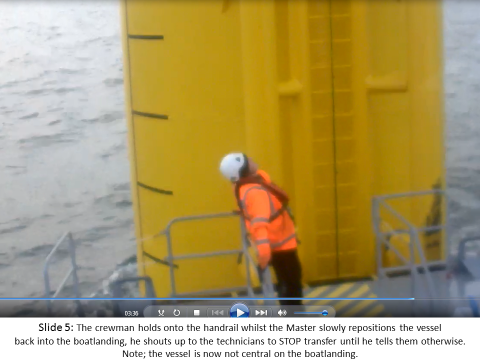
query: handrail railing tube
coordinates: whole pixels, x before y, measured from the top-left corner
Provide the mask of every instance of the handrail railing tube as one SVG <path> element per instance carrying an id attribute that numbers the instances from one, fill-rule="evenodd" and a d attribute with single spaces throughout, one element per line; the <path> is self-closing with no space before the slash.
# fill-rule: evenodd
<path id="1" fill-rule="evenodd" d="M 472 242 L 480 241 L 480 237 L 478 236 L 476 237 L 471 237 L 463 239 L 460 241 L 458 251 L 458 259 L 460 260 L 464 260 L 466 253 L 465 255 L 466 244 Z"/>
<path id="2" fill-rule="evenodd" d="M 45 291 L 45 297 L 48 298 L 51 296 L 51 292 L 50 281 L 48 271 L 49 264 L 51 259 L 53 255 L 64 240 L 68 234 L 69 233 L 65 233 L 57 242 L 45 259 L 43 270 L 44 279 Z"/>
<path id="3" fill-rule="evenodd" d="M 436 226 L 420 227 L 415 230 L 419 233 L 424 233 L 432 231 L 437 231 L 446 230 L 446 226 L 444 225 L 438 225 L 440 226 Z M 409 230 L 405 230 L 399 229 L 400 230 L 395 230 L 383 233 L 386 236 L 391 236 L 398 235 L 409 234 Z"/>
<path id="4" fill-rule="evenodd" d="M 249 297 L 253 297 L 254 294 L 253 291 L 251 282 L 250 263 L 254 263 L 250 256 L 249 251 L 248 253 L 247 235 L 244 223 L 241 218 L 240 220 L 241 236 L 243 252 L 244 254 L 244 259 L 246 268 L 247 286 L 247 292 Z"/>
<path id="5" fill-rule="evenodd" d="M 60 293 L 63 289 L 69 278 L 72 277 L 73 281 L 73 288 L 76 299 L 80 298 L 79 281 L 78 279 L 76 259 L 75 246 L 72 234 L 70 232 L 66 232 L 65 234 L 61 236 L 47 256 L 44 262 L 43 272 L 45 291 L 45 298 L 47 298 L 47 308 L 49 315 L 52 310 L 51 302 L 50 298 L 56 298 Z M 66 239 L 68 239 L 69 244 L 69 250 L 71 265 L 70 269 L 62 280 L 60 284 L 54 294 L 52 295 L 49 273 L 49 267 L 52 259 L 59 247 L 63 244 Z M 78 300 L 77 301 L 77 305 L 79 305 Z"/>
<path id="6" fill-rule="evenodd" d="M 377 267 L 377 272 L 379 275 L 383 275 L 382 271 L 382 265 L 383 261 L 382 256 L 382 244 L 380 240 L 385 240 L 381 232 L 380 225 L 381 220 L 379 210 L 379 203 L 377 199 L 373 198 L 372 214 L 373 226 L 377 241 L 376 242 Z"/>
<path id="7" fill-rule="evenodd" d="M 45 260 L 45 263 L 49 263 L 53 255 L 57 250 L 60 245 L 62 244 L 65 239 L 69 234 L 69 232 L 65 232 L 59 240 L 57 240 L 57 242 L 47 256 Z M 44 268 L 45 270 L 45 267 Z"/>
<path id="8" fill-rule="evenodd" d="M 234 212 L 229 212 L 227 213 L 208 214 L 202 215 L 198 215 L 186 216 L 175 218 L 169 221 L 165 229 L 158 234 L 165 235 L 167 242 L 167 253 L 168 251 L 167 259 L 174 259 L 173 253 L 171 237 L 171 227 L 176 223 L 197 220 L 213 219 L 220 218 L 238 216 L 238 214 Z M 176 289 L 174 268 L 171 266 L 169 266 L 169 273 L 171 285 L 171 297 L 176 297 L 177 293 Z"/>
<path id="9" fill-rule="evenodd" d="M 399 252 L 397 248 L 396 248 L 386 240 L 384 239 L 380 239 L 380 244 L 383 243 L 388 249 L 392 250 L 395 255 L 403 262 L 409 267 L 411 268 L 410 261 L 406 258 Z"/>
<path id="10" fill-rule="evenodd" d="M 174 268 L 173 266 L 169 266 L 169 273 L 171 285 L 171 297 L 175 298 L 177 294 L 176 293 L 175 276 L 174 272 Z M 167 241 L 167 251 L 168 253 L 167 258 L 172 259 L 173 257 L 173 252 L 171 242 L 171 236 L 170 229 L 168 226 L 165 232 L 166 237 Z M 168 225 L 173 224 L 171 221 Z M 176 301 L 173 302 L 176 303 Z"/>
<path id="11" fill-rule="evenodd" d="M 418 234 L 414 226 L 409 223 L 405 218 L 405 217 L 400 214 L 387 203 L 381 200 L 380 199 L 381 204 L 388 209 L 390 213 L 403 223 L 410 228 L 411 232 L 410 236 L 413 241 L 410 241 L 410 251 L 412 258 L 413 263 L 415 263 L 414 254 L 414 247 L 413 242 L 414 242 L 418 250 L 420 261 L 426 273 L 426 279 L 430 294 L 432 297 L 436 297 L 436 290 L 435 292 L 433 281 L 429 275 L 425 257 L 421 249 L 421 245 Z"/>
<path id="12" fill-rule="evenodd" d="M 203 220 L 207 219 L 224 218 L 238 216 L 240 215 L 236 212 L 224 212 L 222 213 L 199 215 L 195 215 L 179 217 L 173 219 L 168 222 L 166 228 L 158 234 L 162 235 L 170 230 L 171 228 L 175 223 L 196 220 Z"/>
<path id="13" fill-rule="evenodd" d="M 254 263 L 248 251 L 248 241 L 244 223 L 240 217 L 240 221 L 242 245 L 242 250 L 229 250 L 199 254 L 173 255 L 173 249 L 171 229 L 174 224 L 181 222 L 232 217 L 239 216 L 239 212 L 230 212 L 226 213 L 222 213 L 201 215 L 186 216 L 175 218 L 169 221 L 165 229 L 157 234 L 166 236 L 167 248 L 167 255 L 165 258 L 169 266 L 169 274 L 171 286 L 171 297 L 175 298 L 179 295 L 176 290 L 174 266 L 172 266 L 174 260 L 178 260 L 198 258 L 203 258 L 228 255 L 242 254 L 245 260 L 247 281 L 247 292 L 251 298 L 254 294 L 252 288 L 251 280 L 250 263 Z M 268 268 L 268 277 L 267 282 L 271 283 L 271 276 Z M 264 291 L 270 291 L 264 288 L 264 284 L 262 282 L 262 287 Z"/>
<path id="14" fill-rule="evenodd" d="M 409 265 L 411 269 L 411 275 L 413 279 L 411 283 L 411 293 L 412 298 L 416 298 L 416 294 L 417 284 L 419 280 L 417 276 L 418 275 L 417 271 L 414 266 L 415 264 L 415 246 L 414 242 L 411 240 L 409 242 L 409 248 L 410 258 Z M 414 301 L 412 302 L 412 312 L 414 316 L 415 314 L 416 309 Z M 410 227 L 410 231 L 409 235 L 410 239 L 414 236 L 413 231 Z"/>
<path id="15" fill-rule="evenodd" d="M 445 213 L 444 217 L 445 227 L 445 231 L 444 235 L 447 240 L 451 238 L 450 235 L 450 222 L 448 214 L 449 214 L 449 204 L 448 206 L 449 201 L 449 197 L 448 197 L 446 192 L 443 193 L 444 201 L 444 205 Z M 444 241 L 445 245 L 443 247 L 443 256 L 446 260 L 449 256 L 448 241 Z"/>
<path id="16" fill-rule="evenodd" d="M 428 263 L 427 262 L 420 240 L 420 233 L 425 233 L 431 231 L 448 231 L 448 225 L 436 225 L 424 227 L 416 227 L 412 224 L 402 215 L 386 202 L 386 200 L 399 198 L 438 194 L 445 195 L 445 191 L 441 189 L 433 189 L 433 190 L 387 195 L 374 197 L 372 203 L 372 215 L 377 241 L 377 267 L 379 275 L 383 276 L 395 269 L 409 269 L 412 277 L 411 289 L 412 293 L 412 298 L 416 295 L 421 268 L 425 273 L 426 285 L 431 298 L 436 298 L 436 291 L 434 282 L 429 271 L 429 266 L 434 265 L 440 262 Z M 386 232 L 382 232 L 380 226 L 382 220 L 379 212 L 382 205 L 389 213 L 406 226 L 408 230 L 403 229 Z M 398 250 L 387 241 L 386 237 L 400 234 L 408 234 L 410 238 L 409 247 L 410 259 L 408 260 L 400 254 Z M 389 268 L 383 268 L 382 261 L 382 244 L 392 251 L 406 266 L 397 267 L 393 269 Z M 420 265 L 417 265 L 415 259 L 415 247 L 418 251 L 419 255 Z M 415 307 L 411 310 L 415 311 Z M 433 305 L 431 308 L 433 312 Z"/>
<path id="17" fill-rule="evenodd" d="M 64 277 L 61 282 L 56 291 L 53 295 L 52 298 L 56 298 L 63 289 L 64 286 L 69 279 L 73 272 L 73 268 L 71 268 Z"/>
<path id="18" fill-rule="evenodd" d="M 409 192 L 394 194 L 382 195 L 376 196 L 376 198 L 385 200 L 401 198 L 410 197 L 416 197 L 428 195 L 432 195 L 436 194 L 445 195 L 445 191 L 441 189 L 430 189 L 432 190 L 417 191 L 413 192 Z"/>
<path id="19" fill-rule="evenodd" d="M 167 257 L 165 258 L 171 265 L 176 260 L 181 260 L 197 258 L 205 258 L 218 256 L 229 255 L 242 254 L 244 250 L 224 250 L 226 251 L 209 252 L 207 253 L 197 254 L 177 255 L 172 258 Z"/>
<path id="20" fill-rule="evenodd" d="M 78 267 L 76 261 L 76 250 L 74 241 L 73 236 L 70 232 L 69 235 L 69 247 L 71 260 L 72 268 L 72 277 L 74 286 L 74 290 L 76 298 L 80 298 L 79 280 L 77 272 Z"/>
<path id="21" fill-rule="evenodd" d="M 448 207 L 449 209 L 448 202 L 449 198 L 446 191 L 443 189 L 432 189 L 430 190 L 421 191 L 415 192 L 409 192 L 405 193 L 395 194 L 376 196 L 376 198 L 384 200 L 394 199 L 408 197 L 414 197 L 428 195 L 434 195 L 438 194 L 443 196 L 445 203 L 444 208 L 445 206 L 445 220 L 444 218 L 445 223 L 440 230 L 445 230 L 445 235 L 448 240 L 450 237 L 450 225 L 449 227 L 450 221 L 448 215 Z M 449 252 L 448 246 L 444 246 L 443 253 L 443 257 L 447 259 Z M 416 229 L 420 232 L 424 232 L 419 229 Z M 434 232 L 434 229 L 430 230 Z"/>
<path id="22" fill-rule="evenodd" d="M 267 267 L 263 272 L 263 274 L 258 274 L 258 275 L 262 282 L 262 291 L 264 295 L 264 297 L 270 299 L 275 298 L 275 293 L 272 281 L 271 273 L 269 268 Z M 271 300 L 267 300 L 269 301 L 265 301 L 264 305 L 273 305 Z"/>
<path id="23" fill-rule="evenodd" d="M 428 267 L 425 255 L 423 251 L 418 251 L 420 259 L 420 261 L 423 266 L 426 276 L 427 285 L 430 289 L 429 288 L 432 297 L 437 299 L 437 295 L 433 281 L 433 280 L 430 275 L 429 277 Z M 413 238 L 418 249 L 421 249 L 421 245 L 418 234 L 414 232 L 413 236 Z"/>
<path id="24" fill-rule="evenodd" d="M 379 201 L 380 205 L 384 206 L 391 214 L 399 220 L 410 229 L 414 229 L 414 226 L 402 215 L 389 204 L 382 199 L 379 199 Z"/>
<path id="25" fill-rule="evenodd" d="M 408 265 L 411 270 L 410 273 L 412 278 L 411 285 L 411 294 L 412 298 L 416 298 L 416 286 L 418 281 L 416 272 L 413 266 L 415 263 L 413 243 L 411 240 L 409 244 L 410 259 L 408 260 L 401 255 L 400 254 L 395 247 L 390 244 L 389 243 L 388 248 L 394 252 L 397 257 L 401 260 Z M 387 203 L 382 199 L 378 199 L 378 220 L 382 221 L 379 213 L 381 204 L 395 217 L 401 222 L 409 228 L 408 232 L 411 238 L 413 229 L 411 224 L 400 214 Z M 412 303 L 412 313 L 415 314 L 415 305 L 416 304 Z M 386 242 L 383 232 L 382 234 L 381 232 L 382 242 Z"/>
<path id="26" fill-rule="evenodd" d="M 409 270 L 412 268 L 408 265 L 404 265 L 406 266 L 399 266 L 395 267 L 383 268 L 382 271 L 386 273 L 403 271 L 404 270 Z M 429 267 L 437 266 L 441 265 L 444 266 L 446 262 L 442 261 L 434 261 L 429 263 Z M 415 264 L 414 267 L 419 270 L 421 269 L 419 268 L 423 269 L 423 265 L 419 265 Z"/>
<path id="27" fill-rule="evenodd" d="M 379 198 L 377 198 L 377 209 L 378 213 L 377 220 L 382 220 L 379 213 L 381 205 L 385 206 L 390 213 L 403 223 L 409 228 L 410 235 L 412 230 L 412 225 L 400 214 L 389 205 Z M 379 221 L 375 226 L 382 238 L 380 241 L 386 243 L 389 249 L 391 249 L 399 258 L 401 260 L 406 264 L 411 266 L 411 262 L 401 255 L 399 251 L 395 247 L 390 244 L 384 239 L 384 235 L 379 228 Z M 380 259 L 381 257 L 381 248 L 380 250 Z"/>

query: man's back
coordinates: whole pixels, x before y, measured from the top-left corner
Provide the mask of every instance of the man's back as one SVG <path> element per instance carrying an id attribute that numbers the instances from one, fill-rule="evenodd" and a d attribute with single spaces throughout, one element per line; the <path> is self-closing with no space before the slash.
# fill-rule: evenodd
<path id="1" fill-rule="evenodd" d="M 256 174 L 258 180 L 246 181 L 239 186 L 238 193 L 238 199 L 244 214 L 247 228 L 250 233 L 254 233 L 259 228 L 265 229 L 273 251 L 282 250 L 287 250 L 296 248 L 296 242 L 295 225 L 284 203 L 279 199 L 279 195 L 275 196 L 274 191 L 271 190 L 273 185 L 269 176 L 266 172 L 259 170 Z"/>

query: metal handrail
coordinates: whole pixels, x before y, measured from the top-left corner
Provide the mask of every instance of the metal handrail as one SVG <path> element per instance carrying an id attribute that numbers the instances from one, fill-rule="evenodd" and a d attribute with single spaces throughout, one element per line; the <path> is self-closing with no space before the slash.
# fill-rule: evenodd
<path id="1" fill-rule="evenodd" d="M 417 249 L 419 254 L 421 266 L 423 267 L 426 274 L 427 286 L 429 287 L 430 295 L 433 297 L 437 297 L 433 280 L 430 275 L 427 268 L 426 259 L 422 247 L 420 243 L 417 229 L 403 216 L 394 209 L 387 203 L 380 199 L 379 204 L 384 206 L 390 213 L 408 227 L 410 231 L 409 230 L 410 239 L 414 241 L 410 241 L 410 266 L 412 267 L 412 271 L 416 278 L 419 267 L 415 267 L 415 246 Z M 428 232 L 430 231 L 429 227 L 426 227 Z"/>
<path id="2" fill-rule="evenodd" d="M 45 292 L 45 296 L 47 303 L 47 310 L 51 315 L 52 309 L 51 299 L 57 297 L 63 289 L 70 277 L 72 277 L 73 283 L 73 288 L 76 299 L 80 298 L 79 282 L 77 273 L 78 267 L 76 263 L 76 251 L 73 237 L 71 233 L 67 232 L 60 238 L 45 259 L 43 270 Z M 71 267 L 61 282 L 54 294 L 52 296 L 49 273 L 49 269 L 51 262 L 59 247 L 63 244 L 65 240 L 68 240 L 70 260 L 71 262 Z"/>
<path id="3" fill-rule="evenodd" d="M 262 287 L 262 291 L 265 298 L 271 299 L 275 298 L 275 290 L 273 285 L 271 273 L 268 267 L 262 271 L 256 266 L 256 275 L 260 280 Z M 254 263 L 255 262 L 248 251 L 246 253 L 246 265 L 249 269 L 249 262 Z M 275 301 L 269 300 L 270 301 L 265 301 L 264 305 L 276 305 Z M 253 297 L 253 293 L 249 296 Z M 251 287 L 248 288 L 251 289 Z"/>
<path id="4" fill-rule="evenodd" d="M 448 213 L 448 200 L 447 191 L 440 189 L 431 189 L 429 190 L 420 191 L 414 192 L 409 192 L 376 196 L 373 198 L 373 202 L 376 198 L 383 203 L 388 200 L 410 197 L 418 197 L 428 195 L 433 195 L 437 194 L 442 196 L 445 200 L 445 212 L 446 214 L 445 219 L 445 223 L 440 229 L 436 226 L 426 227 L 416 227 L 417 231 L 421 233 L 429 231 L 445 230 L 447 240 L 449 237 L 449 230 L 450 232 Z M 446 246 L 444 249 L 444 257 L 447 258 L 448 256 L 448 249 Z M 398 230 L 396 231 L 402 232 L 402 230 Z"/>
<path id="5" fill-rule="evenodd" d="M 480 237 L 478 236 L 474 236 L 476 237 L 471 237 L 463 239 L 459 242 L 458 253 L 458 258 L 459 260 L 463 260 L 465 259 L 466 251 L 466 244 L 469 243 L 474 242 L 478 242 L 480 241 Z"/>
<path id="6" fill-rule="evenodd" d="M 247 282 L 246 290 L 250 298 L 255 298 L 251 282 L 250 264 L 255 262 L 251 257 L 248 251 L 249 246 L 245 226 L 243 220 L 239 215 L 239 212 L 228 212 L 200 215 L 178 217 L 169 221 L 165 229 L 158 233 L 159 236 L 165 236 L 167 241 L 167 255 L 164 259 L 169 268 L 170 281 L 171 285 L 171 297 L 174 298 L 183 294 L 177 293 L 175 281 L 175 266 L 174 261 L 179 260 L 212 257 L 238 254 L 244 257 L 245 261 Z M 229 250 L 174 256 L 173 251 L 171 229 L 174 224 L 182 222 L 223 218 L 229 217 L 238 217 L 240 221 L 242 244 L 242 250 Z M 262 290 L 264 297 L 275 297 L 274 294 L 270 271 L 267 267 L 262 277 L 257 271 L 257 275 L 262 281 Z M 203 294 L 211 292 L 198 292 L 197 294 Z M 215 292 L 221 291 L 216 289 Z M 225 288 L 225 291 L 230 290 Z"/>
<path id="7" fill-rule="evenodd" d="M 404 269 L 409 269 L 412 276 L 412 296 L 416 298 L 416 292 L 419 272 L 423 267 L 425 274 L 426 284 L 431 297 L 436 299 L 436 291 L 433 279 L 429 270 L 429 265 L 445 264 L 439 261 L 427 263 L 419 237 L 419 233 L 432 231 L 447 230 L 447 225 L 439 225 L 423 227 L 416 227 L 402 215 L 386 202 L 385 200 L 439 194 L 445 196 L 444 190 L 434 189 L 432 190 L 380 196 L 374 197 L 372 203 L 372 213 L 373 225 L 376 236 L 377 256 L 377 268 L 379 275 L 384 275 L 389 271 Z M 382 206 L 393 216 L 409 229 L 407 230 L 395 230 L 383 233 L 380 226 L 381 222 L 380 210 Z M 396 234 L 410 234 L 410 243 L 409 250 L 410 259 L 406 259 L 393 245 L 386 240 L 387 236 L 395 235 Z M 382 249 L 382 245 L 386 245 L 406 266 L 398 267 L 391 269 L 383 268 Z M 420 265 L 415 264 L 415 248 L 417 249 L 420 260 Z"/>
<path id="8" fill-rule="evenodd" d="M 173 219 L 169 221 L 169 222 L 164 230 L 160 232 L 160 235 L 165 234 L 170 231 L 171 227 L 176 223 L 181 222 L 197 220 L 203 220 L 208 219 L 221 218 L 234 217 L 239 216 L 239 212 L 223 212 L 221 213 L 208 214 L 200 215 L 195 215 L 179 217 Z"/>

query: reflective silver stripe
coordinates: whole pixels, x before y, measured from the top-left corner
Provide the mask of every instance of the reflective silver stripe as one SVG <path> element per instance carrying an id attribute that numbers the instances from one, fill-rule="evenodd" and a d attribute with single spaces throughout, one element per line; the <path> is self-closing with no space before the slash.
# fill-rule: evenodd
<path id="1" fill-rule="evenodd" d="M 282 206 L 279 210 L 275 211 L 275 212 L 271 217 L 271 219 L 276 220 L 282 213 L 286 211 L 291 220 L 293 221 L 293 216 L 291 210 L 289 206 L 286 207 L 285 208 L 283 204 Z"/>
<path id="2" fill-rule="evenodd" d="M 296 237 L 296 233 L 294 233 L 292 234 L 283 240 L 279 242 L 275 243 L 271 245 L 272 249 L 274 249 L 282 246 L 292 239 Z"/>
<path id="3" fill-rule="evenodd" d="M 275 209 L 274 205 L 270 192 L 267 191 L 268 199 L 269 197 L 270 211 L 270 217 L 271 219 L 274 213 L 275 213 Z"/>
<path id="4" fill-rule="evenodd" d="M 281 210 L 280 208 L 277 212 L 276 210 L 274 213 L 273 212 L 271 218 L 276 220 L 279 216 L 284 210 L 282 207 Z"/>
<path id="5" fill-rule="evenodd" d="M 257 245 L 268 244 L 270 244 L 270 241 L 267 239 L 258 239 L 260 240 L 256 240 L 253 242 Z"/>
<path id="6" fill-rule="evenodd" d="M 268 223 L 270 222 L 268 218 L 261 217 L 257 217 L 250 220 L 250 225 L 257 223 Z"/>
<path id="7" fill-rule="evenodd" d="M 245 209 L 242 209 L 243 214 L 243 218 L 244 217 L 246 221 L 250 221 L 250 216 L 246 213 Z"/>

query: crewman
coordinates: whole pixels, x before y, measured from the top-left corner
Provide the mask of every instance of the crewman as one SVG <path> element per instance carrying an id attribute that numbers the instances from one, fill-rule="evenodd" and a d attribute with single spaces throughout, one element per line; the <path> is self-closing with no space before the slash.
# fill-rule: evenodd
<path id="1" fill-rule="evenodd" d="M 271 182 L 269 175 L 264 171 L 260 170 L 253 160 L 242 153 L 232 153 L 225 156 L 220 163 L 220 170 L 223 176 L 232 182 L 238 207 L 243 218 L 252 243 L 257 249 L 259 268 L 264 271 L 271 264 L 276 274 L 279 297 L 284 298 L 302 298 L 302 269 L 297 250 L 298 243 L 294 221 L 288 206 L 289 199 L 286 193 L 279 187 Z M 302 305 L 302 300 L 281 300 L 280 305 Z"/>

